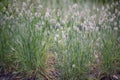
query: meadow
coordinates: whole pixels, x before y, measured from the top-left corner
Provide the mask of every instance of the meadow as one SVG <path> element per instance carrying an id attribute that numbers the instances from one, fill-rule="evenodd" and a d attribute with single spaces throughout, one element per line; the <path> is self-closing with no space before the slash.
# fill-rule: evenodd
<path id="1" fill-rule="evenodd" d="M 9 1 L 5 0 L 3 1 L 1 0 L 0 3 L 0 80 L 120 80 L 120 0 L 100 0 L 102 1 L 97 0 L 93 0 L 89 1 L 89 0 L 84 1 L 80 0 L 53 0 L 49 1 L 45 0 L 13 0 Z"/>

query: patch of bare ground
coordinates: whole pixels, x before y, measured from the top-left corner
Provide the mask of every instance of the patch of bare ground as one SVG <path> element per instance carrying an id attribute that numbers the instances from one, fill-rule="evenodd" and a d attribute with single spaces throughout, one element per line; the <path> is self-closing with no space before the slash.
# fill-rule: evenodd
<path id="1" fill-rule="evenodd" d="M 46 71 L 47 78 L 43 80 L 57 80 L 58 76 L 58 71 L 55 67 L 55 65 L 57 61 L 57 59 L 55 55 L 51 52 L 49 52 L 47 56 L 47 62 L 46 60 L 47 67 L 45 71 Z"/>

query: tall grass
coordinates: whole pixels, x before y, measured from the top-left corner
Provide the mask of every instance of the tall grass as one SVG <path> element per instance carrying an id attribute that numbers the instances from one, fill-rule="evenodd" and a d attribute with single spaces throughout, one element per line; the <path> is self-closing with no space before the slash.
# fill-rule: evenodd
<path id="1" fill-rule="evenodd" d="M 95 68 L 97 71 L 92 74 L 97 73 L 97 74 L 96 78 L 99 78 L 101 73 L 107 73 L 108 75 L 115 72 L 118 67 L 119 70 L 119 56 L 120 58 L 119 50 L 120 46 L 119 45 L 119 24 L 118 22 L 120 14 L 119 10 L 114 6 L 119 6 L 118 2 L 114 3 L 111 4 L 111 6 L 107 4 L 108 5 L 100 6 L 92 5 L 91 3 L 91 6 L 80 4 L 82 3 L 75 4 L 74 5 L 72 1 L 65 0 L 66 4 L 68 5 L 59 6 L 62 5 L 64 1 L 50 1 L 55 5 L 51 6 L 50 2 L 35 0 L 39 3 L 35 2 L 32 4 L 32 1 L 28 1 L 24 2 L 15 1 L 13 2 L 15 3 L 7 5 L 10 7 L 6 8 L 6 7 L 2 8 L 1 16 L 0 39 L 0 66 L 5 67 L 5 65 L 12 65 L 8 67 L 17 66 L 15 67 L 14 67 L 17 71 L 24 72 L 24 71 L 28 73 L 28 74 L 35 75 L 39 73 L 42 75 L 49 76 L 45 73 L 46 65 L 46 60 L 48 60 L 46 56 L 49 55 L 49 51 L 52 51 L 52 53 L 55 53 L 55 57 L 57 57 L 56 66 L 52 66 L 59 70 L 59 79 L 62 80 L 85 80 L 89 79 L 90 74 L 92 70 L 91 71 L 91 66 L 95 66 Z M 110 11 L 110 9 L 113 9 L 116 8 L 115 12 L 114 10 Z M 49 5 L 45 7 L 45 4 Z M 34 72 L 35 74 L 31 73 Z M 77 2 L 77 0 L 74 1 Z M 61 5 L 56 5 L 59 4 Z M 116 67 L 113 66 L 115 65 Z"/>
<path id="2" fill-rule="evenodd" d="M 13 35 L 14 32 L 12 26 L 12 21 L 7 20 L 9 19 L 5 20 L 7 17 L 8 15 L 9 17 L 9 13 L 5 11 L 7 10 L 5 8 L 1 11 L 0 16 L 1 14 L 1 20 L 0 18 L 1 22 L 0 27 L 1 25 L 0 30 L 0 68 L 4 68 L 8 69 L 10 65 L 12 65 L 14 63 L 14 59 L 15 59 L 13 50 L 11 49 L 11 45 L 15 45 L 13 44 L 14 40 L 13 41 L 14 33 Z M 7 15 L 2 15 L 5 14 Z"/>
<path id="3" fill-rule="evenodd" d="M 61 32 L 56 34 L 59 35 L 57 46 L 58 49 L 56 49 L 61 51 L 55 51 L 58 53 L 58 57 L 59 59 L 57 67 L 61 70 L 60 79 L 65 80 L 79 80 L 88 79 L 90 74 L 88 74 L 91 70 L 90 64 L 91 66 L 92 64 L 97 67 L 97 78 L 101 78 L 100 74 L 101 76 L 104 72 L 106 74 L 107 72 L 107 75 L 112 74 L 115 72 L 116 68 L 114 68 L 115 55 L 117 55 L 116 58 L 119 54 L 119 52 L 118 50 L 115 54 L 115 46 L 117 38 L 116 31 L 118 30 L 117 26 L 113 28 L 111 25 L 111 24 L 107 18 L 111 16 L 111 17 L 113 16 L 109 15 L 105 10 L 105 14 L 104 11 L 101 9 L 95 12 L 98 12 L 96 13 L 92 13 L 87 10 L 88 11 L 88 15 L 87 13 L 84 13 L 86 18 L 82 18 L 85 20 L 82 22 L 87 22 L 87 23 L 83 23 L 82 27 L 78 24 L 80 23 L 79 21 L 81 21 L 81 25 L 82 23 L 81 19 L 76 19 L 76 17 L 77 13 L 73 10 L 74 12 L 71 14 L 69 14 L 71 17 L 68 18 L 68 23 L 65 25 L 63 25 L 63 29 L 59 31 Z M 104 23 L 99 25 L 99 23 L 101 21 L 96 19 L 100 18 L 104 18 L 102 16 L 106 17 L 105 21 L 101 22 Z M 93 14 L 97 16 L 96 18 L 94 15 L 94 19 L 91 17 L 89 16 Z M 79 9 L 78 7 L 77 7 L 73 9 Z M 99 11 L 103 11 L 102 13 L 99 13 Z M 94 25 L 98 25 L 99 26 L 94 27 Z M 90 17 L 90 21 L 88 22 L 86 21 L 89 20 Z M 79 15 L 80 14 L 78 11 L 78 16 Z M 61 36 L 62 32 L 63 34 L 61 38 Z M 78 21 L 78 22 L 75 20 L 80 20 Z M 87 26 L 87 27 L 84 26 L 88 25 Z M 91 27 L 91 28 L 88 27 L 92 26 Z M 74 15 L 75 12 L 75 16 Z M 70 20 L 70 24 L 69 22 Z M 95 24 L 94 23 L 95 20 Z M 96 21 L 100 21 L 98 22 Z M 82 11 L 81 12 L 82 14 Z M 107 16 L 104 16 L 105 15 Z M 71 18 L 72 17 L 72 20 Z M 87 29 L 88 28 L 90 29 Z M 92 29 L 94 30 L 91 30 Z"/>
<path id="4" fill-rule="evenodd" d="M 8 6 L 12 7 L 6 10 L 9 10 L 2 13 L 1 12 L 2 17 L 1 21 L 3 21 L 0 28 L 0 38 L 1 36 L 0 43 L 0 61 L 1 65 L 0 66 L 5 67 L 10 67 L 14 66 L 15 70 L 22 72 L 26 71 L 29 75 L 29 72 L 31 75 L 33 71 L 36 75 L 36 73 L 45 74 L 46 60 L 46 54 L 48 50 L 49 44 L 49 40 L 50 40 L 48 35 L 47 34 L 47 29 L 49 28 L 44 28 L 48 26 L 49 26 L 45 20 L 45 24 L 46 22 L 45 26 L 44 26 L 40 24 L 42 21 L 39 16 L 39 18 L 38 18 L 34 15 L 30 17 L 29 18 L 29 14 L 35 14 L 35 13 L 31 11 L 33 10 L 32 8 L 30 12 L 27 13 L 28 10 L 26 10 L 27 5 L 26 4 L 22 4 L 24 5 L 22 9 L 17 7 L 17 8 L 22 10 L 21 11 L 19 14 L 17 11 L 16 13 L 16 7 L 14 6 L 17 6 L 15 2 L 15 5 L 12 6 L 11 4 Z M 25 14 L 24 11 L 25 9 L 26 11 L 27 12 Z M 8 65 L 9 66 L 4 66 L 4 65 Z M 2 9 L 6 9 L 5 7 Z M 22 13 L 21 13 L 22 11 L 24 12 Z M 32 21 L 31 19 L 32 17 Z"/>
<path id="5" fill-rule="evenodd" d="M 13 52 L 11 52 L 10 46 L 12 41 L 12 37 L 11 33 L 10 28 L 9 26 L 3 27 L 5 26 L 1 26 L 0 31 L 1 35 L 0 33 L 1 40 L 0 38 L 0 63 L 1 65 L 0 66 L 4 67 L 8 66 L 12 63 L 11 60 L 12 60 L 10 56 L 13 56 Z"/>

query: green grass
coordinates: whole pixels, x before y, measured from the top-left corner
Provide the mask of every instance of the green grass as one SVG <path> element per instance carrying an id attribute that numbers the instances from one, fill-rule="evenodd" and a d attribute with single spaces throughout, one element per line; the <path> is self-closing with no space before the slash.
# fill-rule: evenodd
<path id="1" fill-rule="evenodd" d="M 117 12 L 113 12 L 113 8 L 117 5 L 118 6 L 117 2 L 111 7 L 112 6 L 107 7 L 105 3 L 105 5 L 103 9 L 103 5 L 98 6 L 94 9 L 95 4 L 92 7 L 92 4 L 88 2 L 83 4 L 79 3 L 73 5 L 73 3 L 79 1 L 77 0 L 73 1 L 73 2 L 71 1 L 66 0 L 66 5 L 61 1 L 56 1 L 58 0 L 50 2 L 55 5 L 48 4 L 50 3 L 46 1 L 42 1 L 41 3 L 34 2 L 32 6 L 31 3 L 32 1 L 28 2 L 28 4 L 20 2 L 12 3 L 14 4 L 13 6 L 10 2 L 9 6 L 10 8 L 5 7 L 1 9 L 0 15 L 0 27 L 0 66 L 5 69 L 9 67 L 13 68 L 19 72 L 25 72 L 28 74 L 33 75 L 37 75 L 38 78 L 39 73 L 44 75 L 47 76 L 47 74 L 45 70 L 47 66 L 46 62 L 47 58 L 47 55 L 49 55 L 49 51 L 53 51 L 52 52 L 57 58 L 57 62 L 54 67 L 60 71 L 59 74 L 59 79 L 62 80 L 90 80 L 89 76 L 91 71 L 91 66 L 94 65 L 98 70 L 98 74 L 96 78 L 100 78 L 100 74 L 104 73 L 111 74 L 116 72 L 116 70 L 119 70 L 120 51 L 119 38 L 120 27 L 119 24 L 119 11 Z M 87 4 L 91 4 L 90 8 Z M 111 20 L 111 19 L 115 18 L 111 23 Z M 112 14 L 116 14 L 116 17 L 114 15 Z M 40 4 L 41 6 L 37 5 Z"/>

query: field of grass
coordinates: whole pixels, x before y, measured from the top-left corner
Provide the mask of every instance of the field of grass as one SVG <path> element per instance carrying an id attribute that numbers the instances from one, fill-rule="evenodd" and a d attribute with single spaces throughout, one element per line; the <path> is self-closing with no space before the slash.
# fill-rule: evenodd
<path id="1" fill-rule="evenodd" d="M 84 1 L 80 0 L 48 0 L 50 1 L 44 0 L 13 0 L 9 1 L 5 0 L 1 0 L 0 5 L 0 80 L 119 80 L 120 78 L 120 0 L 111 0 L 111 2 L 108 0 L 96 0 L 96 3 L 94 0 L 88 1 L 89 0 Z"/>

